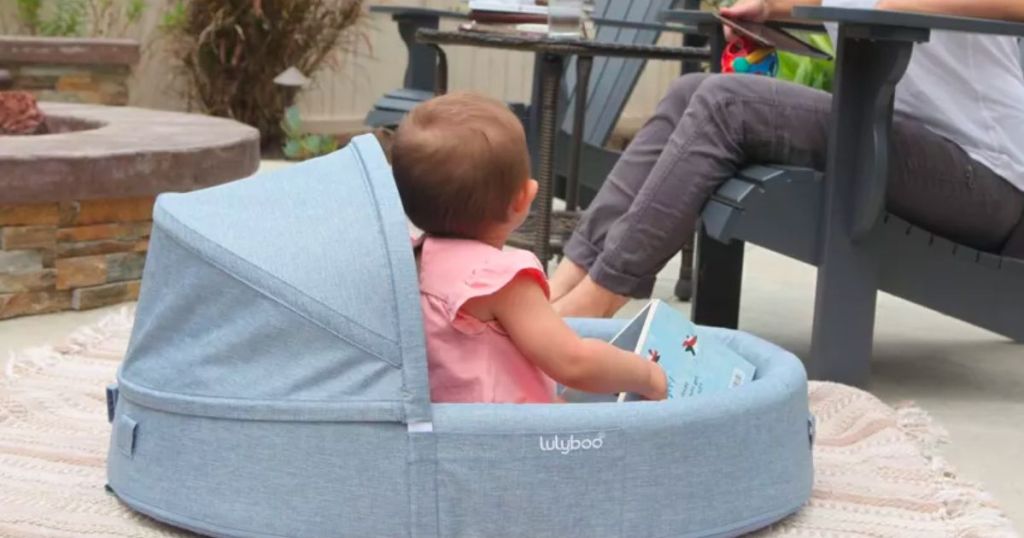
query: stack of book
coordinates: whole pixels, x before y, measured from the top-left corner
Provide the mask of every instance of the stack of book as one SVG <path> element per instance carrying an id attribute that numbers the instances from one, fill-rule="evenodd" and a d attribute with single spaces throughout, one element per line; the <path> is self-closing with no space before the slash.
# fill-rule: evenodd
<path id="1" fill-rule="evenodd" d="M 547 6 L 538 4 L 535 0 L 469 0 L 470 20 L 482 24 L 546 24 L 548 16 Z"/>
<path id="2" fill-rule="evenodd" d="M 547 34 L 548 12 L 545 0 L 468 0 L 470 22 L 461 26 L 460 30 L 491 33 L 533 36 L 538 36 Z"/>

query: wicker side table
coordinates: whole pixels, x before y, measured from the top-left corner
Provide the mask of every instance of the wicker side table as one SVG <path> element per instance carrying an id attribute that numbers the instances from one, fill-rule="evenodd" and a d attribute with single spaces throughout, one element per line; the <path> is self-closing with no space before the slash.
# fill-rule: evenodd
<path id="1" fill-rule="evenodd" d="M 526 223 L 509 241 L 513 246 L 531 249 L 545 266 L 554 254 L 560 253 L 565 240 L 575 226 L 578 206 L 579 161 L 581 150 L 587 91 L 594 56 L 676 60 L 705 60 L 708 56 L 708 49 L 703 47 L 669 47 L 610 43 L 571 39 L 555 39 L 525 34 L 505 34 L 465 31 L 443 31 L 422 29 L 416 32 L 416 41 L 434 46 L 438 52 L 437 94 L 447 92 L 447 60 L 441 45 L 470 46 L 511 50 L 536 53 L 541 57 L 540 87 L 541 102 L 532 104 L 539 107 L 540 126 L 539 133 L 539 168 L 537 175 L 539 189 L 535 207 Z M 566 194 L 566 212 L 555 212 L 552 207 L 554 174 L 554 157 L 559 93 L 566 60 L 570 56 L 577 56 L 577 79 Z"/>

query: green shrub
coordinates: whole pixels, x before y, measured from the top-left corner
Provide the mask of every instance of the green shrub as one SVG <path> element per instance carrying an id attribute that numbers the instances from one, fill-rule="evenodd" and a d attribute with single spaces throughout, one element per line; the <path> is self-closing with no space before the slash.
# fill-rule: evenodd
<path id="1" fill-rule="evenodd" d="M 297 106 L 291 106 L 285 112 L 281 127 L 284 134 L 284 143 L 282 149 L 285 157 L 290 160 L 304 160 L 328 154 L 338 149 L 340 144 L 337 138 L 331 135 L 309 134 L 303 133 L 300 114 Z"/>
<path id="2" fill-rule="evenodd" d="M 126 37 L 141 18 L 148 6 L 146 0 L 16 0 L 15 27 L 7 30 L 32 35 L 56 37 L 75 37 L 79 36 L 100 37 Z"/>
<path id="3" fill-rule="evenodd" d="M 776 78 L 793 82 L 821 90 L 831 92 L 833 84 L 835 67 L 834 61 L 817 59 L 779 51 L 779 70 Z M 834 56 L 834 50 L 829 36 L 825 34 L 807 34 L 802 36 L 818 48 L 829 53 Z"/>

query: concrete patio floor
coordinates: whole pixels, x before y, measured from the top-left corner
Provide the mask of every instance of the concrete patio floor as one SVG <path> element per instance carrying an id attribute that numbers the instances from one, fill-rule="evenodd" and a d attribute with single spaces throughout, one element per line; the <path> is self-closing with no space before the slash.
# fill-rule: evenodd
<path id="1" fill-rule="evenodd" d="M 891 404 L 911 399 L 926 410 L 950 432 L 951 442 L 942 452 L 966 478 L 982 483 L 1019 528 L 1024 530 L 1024 345 L 1014 344 L 1007 339 L 887 295 L 880 294 L 870 392 Z M 807 355 L 813 306 L 814 268 L 756 247 L 748 247 L 740 327 L 774 342 L 802 357 Z M 86 312 L 72 312 L 0 321 L 0 362 L 22 348 L 60 343 L 76 327 L 94 323 L 119 308 L 115 306 Z M 671 291 L 678 271 L 678 258 L 661 273 L 654 296 L 675 302 Z M 643 305 L 635 300 L 620 315 L 630 317 Z M 689 305 L 677 305 L 686 312 Z M 278 166 L 269 162 L 265 168 Z"/>

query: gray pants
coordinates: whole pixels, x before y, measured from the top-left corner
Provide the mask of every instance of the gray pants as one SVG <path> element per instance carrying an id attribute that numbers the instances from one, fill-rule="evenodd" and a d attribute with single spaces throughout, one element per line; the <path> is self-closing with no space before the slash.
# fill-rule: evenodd
<path id="1" fill-rule="evenodd" d="M 825 170 L 831 99 L 830 94 L 765 77 L 753 76 L 690 74 L 675 80 L 653 115 L 635 137 L 609 175 L 566 246 L 565 256 L 587 270 L 593 280 L 614 293 L 635 297 L 650 297 L 656 273 L 692 238 L 702 208 L 718 186 L 747 163 L 777 163 Z M 893 128 L 894 151 L 888 186 L 887 206 L 890 212 L 944 237 L 985 251 L 1000 252 L 1024 214 L 1024 194 L 985 166 L 969 157 L 958 145 L 928 130 L 922 123 L 897 115 Z"/>

